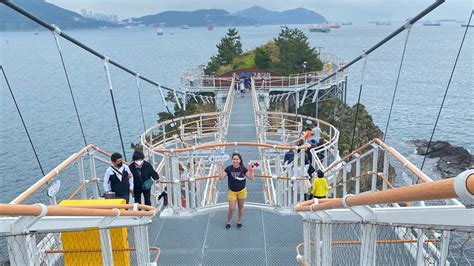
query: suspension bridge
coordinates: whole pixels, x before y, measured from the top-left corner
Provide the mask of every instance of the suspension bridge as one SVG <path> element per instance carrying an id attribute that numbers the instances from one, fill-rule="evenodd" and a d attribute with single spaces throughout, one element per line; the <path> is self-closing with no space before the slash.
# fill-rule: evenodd
<path id="1" fill-rule="evenodd" d="M 96 51 L 10 2 L 1 2 L 52 31 L 60 54 L 59 36 L 96 55 L 103 63 L 111 98 L 114 104 L 112 83 L 108 69 L 111 64 L 136 78 L 138 93 L 141 81 L 155 85 L 169 111 L 163 90 L 170 91 L 181 108 L 185 108 L 187 99 L 196 98 L 207 104 L 214 104 L 219 111 L 179 117 L 158 123 L 144 131 L 140 139 L 147 159 L 161 176 L 152 189 L 152 205 L 108 203 L 101 199 L 101 177 L 110 163 L 110 153 L 87 142 L 81 127 L 85 147 L 76 152 L 8 204 L 0 204 L 0 261 L 14 265 L 47 265 L 80 264 L 93 259 L 107 265 L 210 265 L 418 265 L 469 265 L 474 263 L 473 241 L 474 210 L 464 205 L 474 203 L 474 170 L 468 170 L 450 179 L 435 181 L 382 140 L 375 139 L 341 157 L 338 147 L 340 132 L 334 125 L 320 119 L 295 113 L 268 111 L 269 104 L 293 96 L 296 105 L 328 99 L 345 99 L 348 67 L 360 61 L 364 63 L 359 94 L 363 88 L 365 64 L 370 53 L 404 31 L 443 2 L 438 0 L 384 39 L 347 64 L 328 55 L 327 61 L 334 67 L 329 73 L 307 73 L 292 77 L 251 78 L 251 87 L 246 95 L 237 95 L 235 88 L 236 78 L 192 77 L 192 84 L 187 80 L 183 90 L 178 91 L 146 78 Z M 254 181 L 247 180 L 248 197 L 245 203 L 244 229 L 224 229 L 228 207 L 226 182 L 219 180 L 219 165 L 208 158 L 217 154 L 239 152 L 245 161 L 259 162 Z M 317 201 L 304 199 L 311 185 L 307 170 L 309 165 L 324 172 L 330 186 L 329 197 Z M 324 144 L 314 148 L 298 141 L 307 122 L 319 126 Z M 165 191 L 169 204 L 164 207 L 157 197 Z M 284 163 L 285 153 L 294 150 L 294 161 Z M 199 92 L 213 92 L 215 96 L 204 98 Z M 61 189 L 48 194 L 59 180 Z M 403 178 L 411 180 L 411 184 L 396 182 Z M 119 119 L 114 109 L 119 134 L 121 139 Z M 74 103 L 74 95 L 69 81 L 68 87 Z M 81 122 L 79 112 L 74 104 L 79 125 Z M 74 205 L 73 200 L 84 200 L 81 205 Z M 61 60 L 66 77 L 68 72 L 63 60 Z"/>

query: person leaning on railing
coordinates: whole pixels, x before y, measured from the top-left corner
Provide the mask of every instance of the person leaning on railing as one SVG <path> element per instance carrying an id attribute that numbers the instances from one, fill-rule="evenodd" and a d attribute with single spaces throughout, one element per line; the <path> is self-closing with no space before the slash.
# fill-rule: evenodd
<path id="1" fill-rule="evenodd" d="M 113 153 L 111 156 L 111 160 L 112 164 L 106 169 L 104 176 L 104 182 L 103 186 L 106 195 L 109 192 L 115 192 L 115 198 L 120 198 L 125 199 L 127 204 L 129 201 L 129 194 L 132 193 L 133 194 L 134 185 L 133 176 L 128 166 L 123 163 L 122 155 L 119 153 Z"/>
<path id="2" fill-rule="evenodd" d="M 237 202 L 238 204 L 238 215 L 237 228 L 241 229 L 243 227 L 242 222 L 244 207 L 244 203 L 247 196 L 246 177 L 250 178 L 252 181 L 254 177 L 253 167 L 246 168 L 243 164 L 242 158 L 240 154 L 234 153 L 232 156 L 232 164 L 224 169 L 223 162 L 221 165 L 219 179 L 224 179 L 227 175 L 228 181 L 228 219 L 225 228 L 230 230 L 233 214 Z"/>
<path id="3" fill-rule="evenodd" d="M 148 162 L 144 160 L 144 156 L 143 152 L 139 151 L 135 151 L 132 157 L 134 162 L 130 165 L 130 169 L 133 175 L 134 184 L 134 188 L 133 192 L 134 198 L 135 203 L 141 204 L 141 197 L 143 193 L 145 205 L 151 206 L 151 201 L 150 197 L 151 193 L 151 189 L 154 183 L 154 181 L 159 179 L 158 173 L 154 170 L 152 165 Z"/>

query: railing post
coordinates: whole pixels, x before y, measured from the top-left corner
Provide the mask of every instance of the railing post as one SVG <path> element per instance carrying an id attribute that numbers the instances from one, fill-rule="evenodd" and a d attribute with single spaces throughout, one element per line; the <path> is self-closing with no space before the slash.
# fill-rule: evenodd
<path id="1" fill-rule="evenodd" d="M 303 244 L 304 252 L 304 260 L 307 264 L 308 265 L 312 265 L 312 260 L 311 251 L 312 253 L 311 245 L 312 241 L 311 228 L 311 223 L 309 219 L 308 214 L 304 214 L 303 223 L 303 240 L 304 246 Z"/>
<path id="2" fill-rule="evenodd" d="M 135 247 L 136 251 L 137 265 L 142 266 L 144 266 L 149 265 L 150 261 L 149 247 L 148 230 L 147 225 L 145 224 L 149 223 L 150 219 L 149 217 L 145 217 L 141 218 L 142 222 L 140 222 L 140 225 L 133 227 Z"/>
<path id="3" fill-rule="evenodd" d="M 446 230 L 442 233 L 441 243 L 440 258 L 439 265 L 442 266 L 446 265 L 447 258 L 449 250 L 450 235 L 450 231 Z"/>
<path id="4" fill-rule="evenodd" d="M 36 222 L 47 214 L 47 206 L 42 204 L 36 204 L 41 207 L 41 211 L 40 215 L 36 216 L 23 216 L 18 218 L 13 222 L 11 232 L 11 236 L 7 236 L 7 243 L 10 263 L 13 265 L 24 265 L 31 266 L 40 265 L 36 241 L 35 234 L 29 234 L 31 226 L 35 224 Z"/>
<path id="5" fill-rule="evenodd" d="M 374 224 L 375 218 L 375 213 L 370 207 L 366 206 L 357 206 L 353 207 L 349 207 L 351 211 L 361 218 L 361 227 L 362 235 L 361 239 L 360 260 L 360 265 L 375 265 L 376 253 L 376 245 L 377 233 L 376 229 L 378 225 Z M 342 199 L 344 206 L 348 207 L 347 200 L 351 195 L 347 195 Z"/>
<path id="6" fill-rule="evenodd" d="M 190 192 L 190 199 L 188 200 L 191 208 L 196 208 L 196 192 L 195 194 L 196 188 L 196 184 L 194 172 L 195 171 L 194 166 L 194 153 L 192 153 L 190 154 L 189 165 L 190 163 L 189 172 L 189 186 L 191 191 Z"/>
<path id="7" fill-rule="evenodd" d="M 357 157 L 356 162 L 356 173 L 355 175 L 356 179 L 355 194 L 359 194 L 360 192 L 360 175 L 361 167 L 360 162 L 360 158 L 357 154 L 358 159 Z"/>
<path id="8" fill-rule="evenodd" d="M 347 172 L 345 167 L 346 165 L 347 164 L 343 163 L 344 168 L 343 171 L 343 191 L 342 195 L 343 197 L 347 195 Z"/>
<path id="9" fill-rule="evenodd" d="M 425 239 L 424 234 L 422 229 L 415 229 L 417 236 L 417 247 L 416 260 L 416 264 L 419 265 L 424 265 L 424 245 L 423 247 L 424 241 Z"/>
<path id="10" fill-rule="evenodd" d="M 181 206 L 181 186 L 178 167 L 178 159 L 175 155 L 171 154 L 168 154 L 169 160 L 168 158 L 169 166 L 170 180 L 174 181 L 173 182 L 172 184 L 173 200 L 174 202 L 173 207 L 176 213 L 177 211 L 178 213 L 179 206 Z"/>
<path id="11" fill-rule="evenodd" d="M 99 187 L 100 183 L 96 175 L 95 160 L 94 153 L 93 151 L 89 151 L 89 160 L 91 175 L 90 179 L 96 179 L 96 185 L 94 186 L 92 186 L 93 196 L 96 200 L 99 196 Z"/>
<path id="12" fill-rule="evenodd" d="M 84 168 L 84 164 L 83 157 L 81 156 L 78 161 L 78 170 L 79 174 L 80 184 L 84 184 L 88 181 L 85 180 Z M 87 199 L 87 183 L 81 190 L 81 199 Z"/>
<path id="13" fill-rule="evenodd" d="M 374 192 L 377 190 L 377 181 L 378 163 L 378 151 L 379 149 L 377 145 L 374 149 L 372 156 L 373 156 L 372 165 L 372 174 L 371 191 Z"/>
<path id="14" fill-rule="evenodd" d="M 362 229 L 361 250 L 360 261 L 360 265 L 375 265 L 375 261 L 376 255 L 375 257 L 376 247 L 376 225 L 374 224 L 369 223 L 365 223 L 361 225 Z"/>
<path id="15" fill-rule="evenodd" d="M 103 265 L 109 265 L 113 266 L 114 264 L 113 258 L 112 245 L 110 235 L 110 224 L 111 224 L 113 220 L 115 220 L 118 215 L 120 215 L 120 211 L 117 209 L 113 209 L 117 212 L 117 216 L 113 217 L 104 217 L 100 223 L 99 224 L 99 232 L 101 245 L 101 249 L 102 259 Z"/>
<path id="16" fill-rule="evenodd" d="M 388 152 L 384 150 L 383 174 L 385 176 L 383 177 L 389 178 L 389 156 Z M 386 178 L 384 178 L 382 184 L 382 189 L 383 191 L 387 190 L 387 185 L 388 185 L 385 179 Z"/>

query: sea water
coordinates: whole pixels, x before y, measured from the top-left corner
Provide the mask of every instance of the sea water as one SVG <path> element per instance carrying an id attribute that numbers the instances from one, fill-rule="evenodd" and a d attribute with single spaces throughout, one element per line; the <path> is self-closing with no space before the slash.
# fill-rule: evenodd
<path id="1" fill-rule="evenodd" d="M 59 57 L 52 34 L 41 30 L 37 36 L 32 32 L 0 32 L 1 63 L 4 67 L 43 167 L 48 172 L 84 145 Z M 431 134 L 465 28 L 455 23 L 446 23 L 439 27 L 426 27 L 416 24 L 410 34 L 386 141 L 420 166 L 422 157 L 413 155 L 414 147 L 407 141 L 418 138 L 429 139 Z M 206 63 L 217 50 L 216 45 L 226 32 L 228 28 L 218 27 L 209 32 L 205 27 L 186 30 L 166 27 L 164 36 L 157 36 L 154 28 L 148 26 L 129 29 L 86 30 L 64 31 L 110 58 L 150 79 L 174 88 L 180 88 L 179 78 L 183 70 L 193 68 Z M 101 60 L 61 38 L 61 47 L 87 141 L 111 152 L 122 152 L 111 100 Z M 3 77 L 0 81 L 0 202 L 8 202 L 35 182 L 42 176 Z M 469 31 L 440 117 L 434 139 L 447 141 L 474 151 L 473 120 L 473 32 Z M 406 36 L 403 32 L 368 57 L 361 98 L 377 125 L 384 131 Z M 333 30 L 329 33 L 310 33 L 307 25 L 291 25 L 306 32 L 311 47 L 321 47 L 321 53 L 332 53 L 348 62 L 385 37 L 403 22 L 385 26 L 376 26 L 372 24 L 356 24 Z M 126 148 L 133 142 L 137 143 L 143 128 L 136 86 L 135 77 L 111 66 L 111 78 L 122 132 Z M 250 50 L 278 36 L 281 27 L 277 26 L 237 27 L 245 50 Z M 157 88 L 140 81 L 146 127 L 152 126 L 158 118 L 157 113 L 165 110 Z M 361 63 L 350 68 L 347 100 L 350 105 L 356 103 L 361 80 Z M 128 159 L 133 151 L 128 149 Z"/>

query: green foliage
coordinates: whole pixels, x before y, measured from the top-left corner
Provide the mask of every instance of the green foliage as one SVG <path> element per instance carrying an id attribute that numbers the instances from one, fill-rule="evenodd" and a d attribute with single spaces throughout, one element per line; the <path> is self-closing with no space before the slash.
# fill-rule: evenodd
<path id="1" fill-rule="evenodd" d="M 238 56 L 242 54 L 242 46 L 238 32 L 235 28 L 230 28 L 224 38 L 222 38 L 219 44 L 217 44 L 218 51 L 217 55 L 211 57 L 211 61 L 208 64 L 204 71 L 207 75 L 211 75 L 215 74 L 221 65 L 225 65 L 233 63 L 234 59 Z"/>
<path id="2" fill-rule="evenodd" d="M 234 59 L 232 69 L 238 69 L 253 68 L 255 65 L 255 51 L 251 51 L 247 53 L 246 53 L 243 55 Z"/>
<path id="3" fill-rule="evenodd" d="M 264 47 L 257 47 L 255 51 L 255 55 L 254 59 L 255 65 L 259 68 L 263 69 L 267 69 L 270 68 L 271 60 L 269 53 L 268 53 Z"/>
<path id="4" fill-rule="evenodd" d="M 322 63 L 319 58 L 318 54 L 314 48 L 310 48 L 307 36 L 302 31 L 298 29 L 283 28 L 278 37 L 274 39 L 276 45 L 279 49 L 279 57 L 280 61 L 277 67 L 282 74 L 287 75 L 294 73 L 317 71 L 322 69 Z"/>

